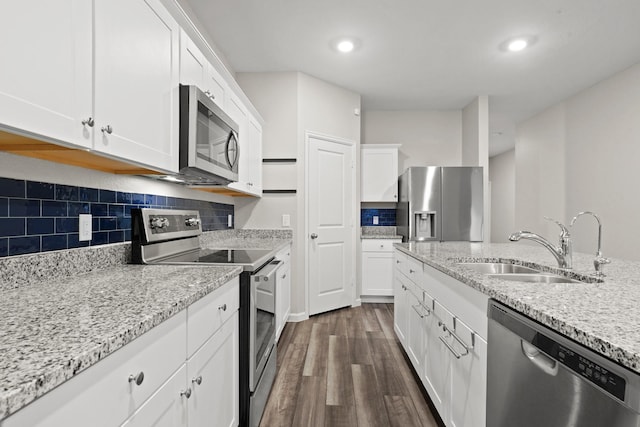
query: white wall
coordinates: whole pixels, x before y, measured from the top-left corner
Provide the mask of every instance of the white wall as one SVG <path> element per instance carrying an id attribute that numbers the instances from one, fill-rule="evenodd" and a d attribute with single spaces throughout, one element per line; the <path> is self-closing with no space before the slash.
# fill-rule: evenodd
<path id="1" fill-rule="evenodd" d="M 640 239 L 640 229 L 637 225 L 637 215 L 640 210 L 640 201 L 636 196 L 640 173 L 638 162 L 640 156 L 640 68 L 638 64 L 605 80 L 524 122 L 517 127 L 516 154 L 516 197 L 515 226 L 543 234 L 555 242 L 558 228 L 544 221 L 541 216 L 548 215 L 568 223 L 575 214 L 584 210 L 593 210 L 601 216 L 603 223 L 603 251 L 606 256 L 640 260 L 640 251 L 637 243 Z M 587 253 L 595 253 L 597 232 L 595 219 L 582 218 L 573 229 L 574 250 Z"/>
<path id="2" fill-rule="evenodd" d="M 489 177 L 491 185 L 491 242 L 500 243 L 504 243 L 508 242 L 508 236 L 516 230 L 514 222 L 515 218 L 515 148 L 497 156 L 491 158 L 489 162 Z"/>
<path id="3" fill-rule="evenodd" d="M 362 114 L 362 144 L 382 144 L 395 143 L 402 144 L 399 153 L 399 174 L 403 173 L 409 166 L 425 166 L 429 165 L 450 166 L 461 166 L 461 145 L 462 141 L 461 110 L 449 111 L 367 111 Z"/>
<path id="4" fill-rule="evenodd" d="M 480 96 L 475 99 L 462 110 L 462 133 L 461 156 L 461 165 L 466 166 L 478 166 L 483 167 L 483 209 L 484 207 L 483 237 L 485 241 L 490 240 L 491 232 L 491 201 L 489 179 L 489 167 L 488 146 L 489 138 L 488 131 L 489 115 L 488 96 Z"/>
<path id="5" fill-rule="evenodd" d="M 566 105 L 566 214 L 571 217 L 580 211 L 591 210 L 600 215 L 603 222 L 603 251 L 606 256 L 640 260 L 640 229 L 638 218 L 640 214 L 640 200 L 638 186 L 640 182 L 640 63 L 567 100 Z M 596 220 L 585 217 L 577 221 L 573 235 L 576 249 L 582 252 L 595 253 L 597 244 Z"/>
<path id="6" fill-rule="evenodd" d="M 294 319 L 302 319 L 306 313 L 306 286 L 304 274 L 305 261 L 304 254 L 307 243 L 305 228 L 306 215 L 304 186 L 305 130 L 355 141 L 357 154 L 359 153 L 360 133 L 360 117 L 353 114 L 355 109 L 360 107 L 360 96 L 354 93 L 302 73 L 238 73 L 237 78 L 240 85 L 265 120 L 263 128 L 263 152 L 265 158 L 297 158 L 295 175 L 285 171 L 290 165 L 270 165 L 263 170 L 263 179 L 265 183 L 282 181 L 281 176 L 292 176 L 295 182 L 290 183 L 291 188 L 297 190 L 295 195 L 278 195 L 266 194 L 260 200 L 250 199 L 236 201 L 237 227 L 266 228 L 281 228 L 281 214 L 291 214 L 291 225 L 294 235 L 292 259 L 292 315 Z M 359 193 L 353 202 L 356 213 L 356 202 L 359 198 Z M 359 224 L 359 214 L 355 219 Z"/>
<path id="7" fill-rule="evenodd" d="M 566 224 L 568 220 L 565 207 L 565 153 L 564 146 L 565 105 L 561 103 L 524 122 L 517 127 L 515 152 L 516 172 L 515 225 L 516 229 L 533 231 L 546 237 L 555 244 L 559 233 L 558 226 L 544 219 L 545 215 Z"/>

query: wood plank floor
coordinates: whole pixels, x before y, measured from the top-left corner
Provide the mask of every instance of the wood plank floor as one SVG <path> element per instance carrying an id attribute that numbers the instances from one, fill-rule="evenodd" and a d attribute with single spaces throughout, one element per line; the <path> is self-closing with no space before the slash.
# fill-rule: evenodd
<path id="1" fill-rule="evenodd" d="M 379 426 L 418 427 L 436 427 L 440 425 L 434 418 L 425 397 L 393 331 L 393 304 L 364 304 L 360 307 L 346 308 L 315 316 L 303 322 L 286 324 L 278 345 L 278 371 L 259 427 L 302 427 L 307 426 L 330 427 L 375 427 Z"/>

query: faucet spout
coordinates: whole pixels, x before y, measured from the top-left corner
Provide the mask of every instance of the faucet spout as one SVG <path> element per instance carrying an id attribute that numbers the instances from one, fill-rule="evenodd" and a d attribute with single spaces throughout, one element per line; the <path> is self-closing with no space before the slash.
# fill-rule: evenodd
<path id="1" fill-rule="evenodd" d="M 555 258 L 560 268 L 569 269 L 572 267 L 571 247 L 570 244 L 569 236 L 565 236 L 563 241 L 563 236 L 561 236 L 561 244 L 558 248 L 552 244 L 545 238 L 535 233 L 528 231 L 518 231 L 513 233 L 509 236 L 509 240 L 514 242 L 523 239 L 534 241 L 549 250 Z"/>

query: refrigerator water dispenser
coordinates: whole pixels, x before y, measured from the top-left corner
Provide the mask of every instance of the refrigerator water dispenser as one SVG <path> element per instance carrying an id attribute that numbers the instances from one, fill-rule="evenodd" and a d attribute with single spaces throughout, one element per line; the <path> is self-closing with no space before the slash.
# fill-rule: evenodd
<path id="1" fill-rule="evenodd" d="M 436 238 L 436 212 L 431 211 L 429 212 L 414 212 L 415 226 L 415 235 L 413 236 L 413 240 L 431 240 Z"/>

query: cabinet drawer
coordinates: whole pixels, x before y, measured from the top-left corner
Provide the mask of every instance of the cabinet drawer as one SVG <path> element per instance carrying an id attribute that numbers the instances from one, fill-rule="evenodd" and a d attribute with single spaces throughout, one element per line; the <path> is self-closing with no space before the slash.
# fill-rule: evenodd
<path id="1" fill-rule="evenodd" d="M 206 340 L 214 334 L 239 308 L 239 278 L 236 277 L 213 292 L 188 307 L 187 312 L 187 353 L 189 357 L 199 348 L 204 344 Z"/>
<path id="2" fill-rule="evenodd" d="M 408 264 L 407 266 L 408 257 L 405 253 L 395 250 L 394 255 L 394 264 L 395 270 L 405 275 L 409 274 L 408 273 Z"/>
<path id="3" fill-rule="evenodd" d="M 2 422 L 3 427 L 30 426 L 34 427 L 83 426 L 110 427 L 121 424 L 151 396 L 186 360 L 186 310 L 179 313 L 71 379 Z M 144 380 L 138 385 L 129 381 L 129 376 L 139 374 L 144 373 Z"/>
<path id="4" fill-rule="evenodd" d="M 289 244 L 288 246 L 278 252 L 275 258 L 282 261 L 282 265 L 281 269 L 286 267 L 286 265 L 290 263 L 291 255 L 291 247 Z"/>
<path id="5" fill-rule="evenodd" d="M 408 257 L 407 262 L 407 270 L 405 274 L 415 283 L 422 287 L 423 264 L 421 261 L 419 261 L 412 257 Z"/>
<path id="6" fill-rule="evenodd" d="M 391 252 L 394 250 L 393 245 L 395 243 L 400 243 L 402 240 L 380 239 L 361 239 L 362 249 L 363 252 Z"/>

